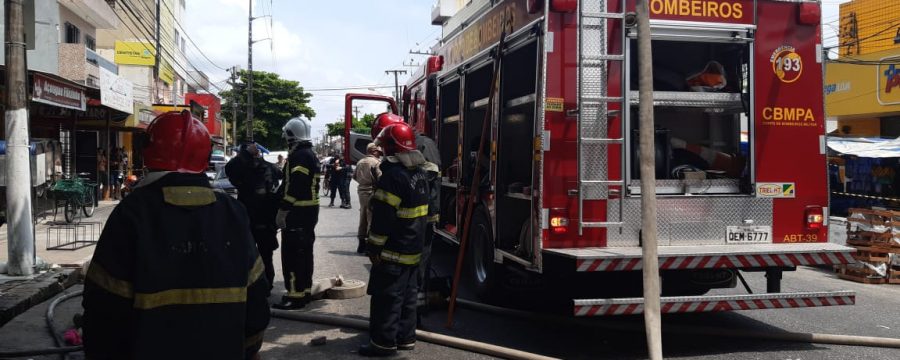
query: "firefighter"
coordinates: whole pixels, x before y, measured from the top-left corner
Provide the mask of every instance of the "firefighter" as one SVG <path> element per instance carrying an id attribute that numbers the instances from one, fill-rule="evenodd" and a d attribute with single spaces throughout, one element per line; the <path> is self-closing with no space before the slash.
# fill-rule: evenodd
<path id="1" fill-rule="evenodd" d="M 311 137 L 311 124 L 307 119 L 295 118 L 288 121 L 283 128 L 283 136 L 288 143 L 289 153 L 286 165 L 284 169 L 285 178 L 278 192 L 282 197 L 276 216 L 276 224 L 282 231 L 282 258 L 284 282 L 287 292 L 283 297 L 281 303 L 273 305 L 276 309 L 293 310 L 302 308 L 310 302 L 313 270 L 313 246 L 315 239 L 314 229 L 318 221 L 319 208 L 318 185 L 318 177 L 320 166 L 318 159 L 312 148 Z"/>
<path id="2" fill-rule="evenodd" d="M 381 171 L 379 167 L 382 150 L 377 145 L 371 143 L 367 145 L 367 156 L 359 161 L 357 164 L 353 177 L 358 183 L 358 194 L 360 206 L 360 215 L 358 231 L 358 242 L 357 253 L 365 253 L 366 242 L 366 238 L 368 234 L 369 224 L 371 221 L 371 213 L 369 210 L 369 204 L 370 198 L 374 190 L 374 186 L 377 180 L 381 175 Z"/>
<path id="3" fill-rule="evenodd" d="M 266 293 L 269 286 L 264 276 L 264 266 L 254 243 L 246 210 L 237 200 L 212 190 L 205 174 L 211 150 L 210 136 L 203 124 L 186 111 L 181 113 L 170 112 L 157 117 L 147 128 L 148 142 L 143 152 L 143 162 L 150 172 L 136 189 L 113 210 L 102 233 L 86 276 L 83 302 L 84 314 L 83 334 L 86 357 L 92 359 L 249 359 L 255 357 L 261 345 L 263 333 L 270 320 Z"/>
<path id="4" fill-rule="evenodd" d="M 380 166 L 382 171 L 370 204 L 373 218 L 369 233 L 367 251 L 373 265 L 371 272 L 368 292 L 371 296 L 370 321 L 370 343 L 360 347 L 359 354 L 366 356 L 387 356 L 395 354 L 397 350 L 412 350 L 415 345 L 417 279 L 425 229 L 427 225 L 429 186 L 425 171 L 421 168 L 425 161 L 421 153 L 416 149 L 414 132 L 404 122 L 388 126 L 380 132 L 376 143 L 384 149 L 385 159 Z"/>
<path id="5" fill-rule="evenodd" d="M 418 322 L 421 323 L 421 315 L 425 314 L 427 307 L 427 300 L 428 284 L 430 280 L 430 259 L 431 251 L 434 235 L 434 227 L 437 226 L 440 216 L 440 189 L 441 183 L 440 166 L 441 162 L 440 155 L 437 145 L 433 140 L 421 133 L 417 133 L 416 140 L 417 148 L 423 155 L 426 161 L 422 168 L 426 171 L 429 184 L 429 194 L 428 223 L 426 227 L 423 244 L 422 258 L 420 263 L 418 281 L 418 292 L 417 301 L 419 318 Z"/>
<path id="6" fill-rule="evenodd" d="M 226 164 L 225 171 L 229 180 L 238 191 L 238 199 L 246 208 L 249 215 L 252 233 L 265 266 L 265 273 L 271 289 L 274 283 L 275 273 L 273 262 L 273 253 L 278 248 L 277 233 L 275 217 L 278 206 L 277 197 L 275 191 L 279 181 L 282 177 L 282 172 L 274 165 L 261 158 L 259 149 L 255 143 L 249 142 L 242 145 L 238 155 Z"/>

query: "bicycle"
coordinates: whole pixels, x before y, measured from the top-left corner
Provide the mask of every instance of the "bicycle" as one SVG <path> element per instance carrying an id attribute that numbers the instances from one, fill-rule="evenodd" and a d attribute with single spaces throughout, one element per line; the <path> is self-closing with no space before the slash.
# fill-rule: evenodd
<path id="1" fill-rule="evenodd" d="M 95 210 L 95 203 L 96 183 L 80 178 L 62 179 L 57 181 L 50 190 L 57 202 L 57 207 L 60 200 L 64 201 L 64 217 L 67 223 L 73 223 L 80 209 L 85 217 L 92 217 Z"/>

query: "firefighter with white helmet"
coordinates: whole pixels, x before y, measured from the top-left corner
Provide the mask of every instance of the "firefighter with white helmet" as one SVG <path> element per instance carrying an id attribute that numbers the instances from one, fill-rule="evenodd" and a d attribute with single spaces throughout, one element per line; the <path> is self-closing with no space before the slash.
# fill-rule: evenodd
<path id="1" fill-rule="evenodd" d="M 373 264 L 368 289 L 371 296 L 370 321 L 370 343 L 360 347 L 359 354 L 366 356 L 389 356 L 399 350 L 412 350 L 415 344 L 417 280 L 428 213 L 429 185 L 426 173 L 422 167 L 425 163 L 424 157 L 416 148 L 415 135 L 409 126 L 402 122 L 385 127 L 378 136 L 375 143 L 383 148 L 385 157 L 380 166 L 382 173 L 376 184 L 376 189 L 371 198 L 372 221 L 367 242 L 367 252 Z"/>
<path id="2" fill-rule="evenodd" d="M 276 218 L 276 224 L 281 229 L 282 251 L 282 262 L 284 281 L 287 292 L 280 303 L 273 306 L 278 309 L 292 310 L 302 308 L 310 302 L 313 270 L 313 246 L 315 239 L 314 229 L 318 221 L 319 206 L 318 189 L 318 177 L 320 166 L 317 156 L 312 149 L 310 121 L 297 117 L 289 120 L 283 128 L 283 136 L 289 147 L 289 153 L 284 170 L 285 178 L 279 190 L 281 199 Z"/>
<path id="3" fill-rule="evenodd" d="M 165 113 L 156 118 L 147 129 L 148 141 L 143 153 L 144 164 L 150 172 L 130 194 L 112 212 L 101 235 L 85 280 L 83 333 L 85 353 L 88 359 L 252 359 L 260 349 L 264 331 L 269 323 L 268 282 L 264 275 L 264 266 L 252 237 L 247 212 L 238 201 L 225 194 L 214 192 L 205 174 L 212 148 L 209 132 L 201 122 L 186 111 Z"/>

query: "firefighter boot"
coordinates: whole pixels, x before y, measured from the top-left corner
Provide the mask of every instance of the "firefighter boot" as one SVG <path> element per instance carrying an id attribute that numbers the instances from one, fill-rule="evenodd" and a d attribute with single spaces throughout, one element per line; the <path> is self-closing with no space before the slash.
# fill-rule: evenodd
<path id="1" fill-rule="evenodd" d="M 356 250 L 357 254 L 365 254 L 366 250 L 366 237 L 362 236 L 361 236 L 359 237 L 358 238 L 358 246 Z"/>

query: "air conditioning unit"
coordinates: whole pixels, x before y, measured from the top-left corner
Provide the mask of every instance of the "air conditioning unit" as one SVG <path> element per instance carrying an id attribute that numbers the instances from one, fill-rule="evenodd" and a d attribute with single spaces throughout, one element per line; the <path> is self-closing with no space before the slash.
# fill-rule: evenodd
<path id="1" fill-rule="evenodd" d="M 436 0 L 436 2 L 432 9 L 432 25 L 441 25 L 450 18 L 464 6 L 467 1 L 453 0 Z"/>

